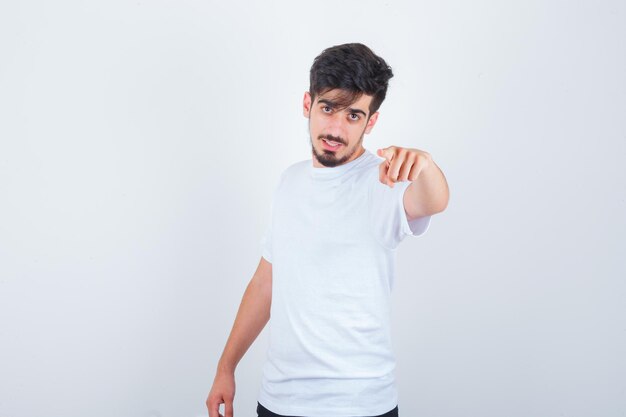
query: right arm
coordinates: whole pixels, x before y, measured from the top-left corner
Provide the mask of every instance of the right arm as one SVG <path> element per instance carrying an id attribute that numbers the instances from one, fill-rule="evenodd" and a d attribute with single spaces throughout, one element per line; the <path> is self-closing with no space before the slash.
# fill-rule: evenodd
<path id="1" fill-rule="evenodd" d="M 225 403 L 225 417 L 233 417 L 233 401 L 235 393 L 235 368 L 245 353 L 260 333 L 270 318 L 270 314 L 272 287 L 272 264 L 262 257 L 259 264 L 245 291 L 229 337 L 218 364 L 215 378 L 210 392 L 206 401 L 210 417 L 222 417 L 219 413 L 219 404 Z"/>

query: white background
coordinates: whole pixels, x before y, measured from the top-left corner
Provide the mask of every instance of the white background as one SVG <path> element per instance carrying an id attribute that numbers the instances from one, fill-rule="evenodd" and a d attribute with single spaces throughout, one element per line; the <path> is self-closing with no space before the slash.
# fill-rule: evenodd
<path id="1" fill-rule="evenodd" d="M 401 416 L 423 416 L 605 416 L 626 416 L 626 168 L 626 3 L 619 1 L 438 1 L 278 2 L 142 1 L 91 2 L 3 1 L 0 7 L 0 417 L 181 417 L 206 415 L 205 400 L 242 295 L 260 259 L 260 239 L 268 221 L 271 192 L 284 167 L 311 157 L 307 126 L 301 107 L 312 59 L 326 47 L 346 42 L 364 42 L 391 65 L 395 74 L 377 124 L 364 143 L 371 151 L 391 145 L 428 150 L 446 175 L 452 193 L 448 209 L 434 217 L 427 235 L 405 239 L 399 250 L 393 322 Z M 267 340 L 265 329 L 238 366 L 235 416 L 254 416 Z"/>

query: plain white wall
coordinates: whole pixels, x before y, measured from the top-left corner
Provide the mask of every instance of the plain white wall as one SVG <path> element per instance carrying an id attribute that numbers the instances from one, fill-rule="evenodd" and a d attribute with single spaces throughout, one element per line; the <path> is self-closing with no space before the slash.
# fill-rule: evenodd
<path id="1" fill-rule="evenodd" d="M 394 145 L 426 149 L 446 174 L 452 194 L 448 210 L 435 216 L 426 235 L 405 240 L 399 250 L 393 326 L 401 416 L 623 416 L 626 412 L 626 268 L 623 256 L 626 241 L 626 6 L 622 1 L 436 2 L 238 2 L 137 0 L 97 2 L 4 1 L 0 6 L 0 417 L 44 416 L 191 417 L 206 415 L 205 400 L 242 295 L 260 259 L 259 242 L 268 220 L 271 191 L 284 167 L 310 156 L 308 129 L 300 108 L 312 59 L 326 47 L 345 42 L 362 41 L 387 60 L 395 72 L 377 126 L 364 142 L 368 149 Z M 265 330 L 238 366 L 235 412 L 239 417 L 254 416 L 267 340 Z"/>

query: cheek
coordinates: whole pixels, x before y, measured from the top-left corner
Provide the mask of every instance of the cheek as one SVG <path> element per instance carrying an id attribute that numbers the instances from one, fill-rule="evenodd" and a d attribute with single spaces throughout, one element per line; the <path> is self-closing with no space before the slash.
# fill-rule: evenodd
<path id="1" fill-rule="evenodd" d="M 311 119 L 310 124 L 310 132 L 312 136 L 317 137 L 320 133 L 323 127 L 321 123 L 317 120 Z"/>
<path id="2" fill-rule="evenodd" d="M 349 129 L 350 134 L 350 138 L 354 141 L 358 141 L 363 133 L 364 133 L 365 127 L 364 125 L 359 125 L 355 126 L 351 126 L 350 131 Z"/>

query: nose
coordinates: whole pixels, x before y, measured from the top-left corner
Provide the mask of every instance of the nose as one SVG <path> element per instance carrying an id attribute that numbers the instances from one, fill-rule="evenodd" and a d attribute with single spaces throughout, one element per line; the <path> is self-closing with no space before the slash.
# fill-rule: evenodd
<path id="1" fill-rule="evenodd" d="M 344 138 L 345 136 L 347 122 L 344 115 L 340 112 L 335 112 L 337 113 L 331 115 L 328 119 L 328 122 L 326 128 L 326 133 L 337 137 Z"/>

